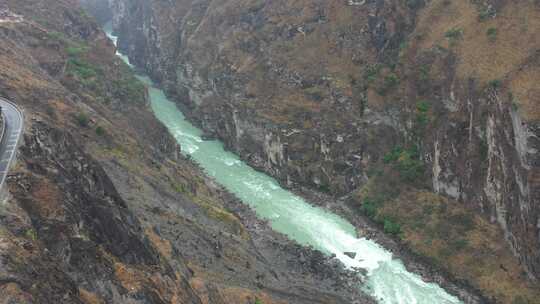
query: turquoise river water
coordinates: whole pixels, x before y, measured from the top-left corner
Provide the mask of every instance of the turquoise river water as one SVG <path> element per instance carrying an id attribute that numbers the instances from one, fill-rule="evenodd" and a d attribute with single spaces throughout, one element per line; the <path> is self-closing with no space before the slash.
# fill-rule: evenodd
<path id="1" fill-rule="evenodd" d="M 263 173 L 256 171 L 238 158 L 235 154 L 225 151 L 220 141 L 205 141 L 201 139 L 202 132 L 185 119 L 183 114 L 172 101 L 168 100 L 163 91 L 156 87 L 147 76 L 138 76 L 148 87 L 152 109 L 157 117 L 167 128 L 181 146 L 183 153 L 189 155 L 211 176 L 218 182 L 255 210 L 258 217 L 269 220 L 273 229 L 304 245 L 309 245 L 328 254 L 333 254 L 347 267 L 359 267 L 367 270 L 367 279 L 363 289 L 382 304 L 452 304 L 461 302 L 436 284 L 423 282 L 419 275 L 407 271 L 401 261 L 393 258 L 391 253 L 373 241 L 358 236 L 355 229 L 350 223 L 336 215 L 325 210 L 311 205 L 298 196 L 282 188 L 274 179 Z M 104 29 L 115 44 L 118 38 L 111 34 L 110 25 Z M 356 252 L 356 256 L 353 260 L 343 252 Z M 125 62 L 129 64 L 128 57 L 118 54 Z"/>

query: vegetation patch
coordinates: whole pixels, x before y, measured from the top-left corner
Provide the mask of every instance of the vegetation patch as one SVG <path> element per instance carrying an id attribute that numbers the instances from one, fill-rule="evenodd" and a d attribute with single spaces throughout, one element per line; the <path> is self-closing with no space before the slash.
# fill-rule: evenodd
<path id="1" fill-rule="evenodd" d="M 457 42 L 463 38 L 463 29 L 459 28 L 453 28 L 445 32 L 445 38 L 447 38 L 449 42 L 450 46 L 454 46 Z"/>
<path id="2" fill-rule="evenodd" d="M 390 73 L 390 74 L 384 77 L 384 85 L 377 90 L 378 93 L 383 96 L 387 94 L 387 92 L 395 88 L 399 85 L 399 79 L 397 75 L 393 73 Z"/>
<path id="3" fill-rule="evenodd" d="M 491 27 L 486 31 L 486 34 L 490 42 L 495 42 L 497 38 L 498 31 L 497 28 Z"/>
<path id="4" fill-rule="evenodd" d="M 488 86 L 494 89 L 497 89 L 501 87 L 502 83 L 502 81 L 498 79 L 494 79 L 494 80 L 489 81 Z"/>
<path id="5" fill-rule="evenodd" d="M 417 102 L 416 106 L 415 123 L 413 132 L 417 135 L 420 136 L 425 130 L 428 124 L 430 123 L 431 119 L 429 113 L 430 108 L 430 104 L 426 101 L 422 100 L 422 101 Z"/>
<path id="6" fill-rule="evenodd" d="M 70 58 L 67 63 L 67 70 L 68 74 L 73 75 L 81 79 L 88 79 L 97 76 L 100 72 L 100 70 L 90 63 L 83 59 L 74 58 Z"/>
<path id="7" fill-rule="evenodd" d="M 437 194 L 394 185 L 379 185 L 385 182 L 392 182 L 392 175 L 387 172 L 371 179 L 361 191 L 357 192 L 356 200 L 361 202 L 360 209 L 362 213 L 371 218 L 383 228 L 385 233 L 396 236 L 414 252 L 431 260 L 434 265 L 451 273 L 458 279 L 467 281 L 480 290 L 489 298 L 497 299 L 497 303 L 539 303 L 540 291 L 537 284 L 529 282 L 518 261 L 513 255 L 506 242 L 502 241 L 503 233 L 497 225 L 491 223 L 459 203 L 445 198 Z M 387 191 L 393 188 L 401 188 L 399 195 L 388 196 Z"/>
<path id="8" fill-rule="evenodd" d="M 424 173 L 424 165 L 423 161 L 419 158 L 418 148 L 414 146 L 406 149 L 399 146 L 393 149 L 384 156 L 384 162 L 392 166 L 392 168 L 396 170 L 403 181 L 410 183 L 416 183 L 423 179 Z"/>
<path id="9" fill-rule="evenodd" d="M 141 103 L 145 101 L 146 88 L 143 83 L 133 76 L 132 75 L 124 74 L 122 78 L 117 80 L 114 80 L 112 84 L 113 94 L 117 97 L 127 102 L 134 103 Z"/>
<path id="10" fill-rule="evenodd" d="M 88 127 L 89 125 L 90 120 L 88 115 L 85 113 L 78 113 L 75 117 L 75 119 L 78 125 L 82 127 Z"/>
<path id="11" fill-rule="evenodd" d="M 106 132 L 105 129 L 101 126 L 97 126 L 95 132 L 96 130 L 96 135 L 100 136 L 104 136 Z"/>

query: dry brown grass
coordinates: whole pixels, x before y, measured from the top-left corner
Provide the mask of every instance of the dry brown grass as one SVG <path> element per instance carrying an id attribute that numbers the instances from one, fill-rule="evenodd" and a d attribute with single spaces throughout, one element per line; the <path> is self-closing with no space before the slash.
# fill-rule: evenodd
<path id="1" fill-rule="evenodd" d="M 114 272 L 116 277 L 121 284 L 128 292 L 133 293 L 139 292 L 146 284 L 147 280 L 144 273 L 138 270 L 120 262 L 116 262 L 114 265 Z"/>
<path id="2" fill-rule="evenodd" d="M 540 66 L 527 66 L 510 79 L 509 87 L 514 97 L 514 101 L 518 106 L 518 110 L 521 116 L 527 121 L 540 121 Z"/>
<path id="3" fill-rule="evenodd" d="M 156 234 L 152 228 L 149 227 L 145 229 L 145 234 L 146 234 L 153 245 L 159 252 L 162 255 L 168 259 L 172 258 L 172 247 L 169 241 L 165 239 L 162 238 Z"/>
<path id="4" fill-rule="evenodd" d="M 96 294 L 89 291 L 81 287 L 78 288 L 80 297 L 84 304 L 104 304 L 105 302 L 98 296 Z"/>
<path id="5" fill-rule="evenodd" d="M 53 184 L 47 179 L 42 179 L 33 187 L 32 192 L 32 196 L 36 199 L 32 201 L 39 203 L 33 206 L 34 211 L 38 213 L 40 217 L 48 219 L 59 219 L 64 218 L 65 212 L 62 206 L 62 196 L 60 191 L 57 186 Z"/>
<path id="6" fill-rule="evenodd" d="M 531 54 L 531 50 L 540 47 L 540 42 L 535 36 L 540 25 L 540 11 L 534 9 L 533 4 L 527 1 L 517 1 L 511 5 L 506 5 L 496 18 L 487 20 L 483 22 L 479 21 L 477 7 L 467 0 L 451 1 L 438 0 L 432 2 L 421 12 L 416 34 L 423 37 L 419 47 L 424 49 L 428 49 L 436 45 L 448 46 L 448 41 L 445 37 L 445 33 L 452 28 L 463 29 L 463 39 L 457 42 L 455 49 L 459 56 L 458 75 L 463 78 L 474 76 L 485 82 L 494 79 L 502 78 L 505 74 L 512 70 Z M 489 28 L 496 28 L 498 32 L 496 41 L 490 42 L 486 33 Z"/>

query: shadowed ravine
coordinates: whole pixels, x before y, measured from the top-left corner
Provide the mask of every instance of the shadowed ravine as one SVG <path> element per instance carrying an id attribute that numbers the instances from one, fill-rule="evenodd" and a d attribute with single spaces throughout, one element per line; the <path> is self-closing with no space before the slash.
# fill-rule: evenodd
<path id="1" fill-rule="evenodd" d="M 169 130 L 181 146 L 184 153 L 190 155 L 210 176 L 253 208 L 259 217 L 269 220 L 273 229 L 304 245 L 310 245 L 328 254 L 334 254 L 344 264 L 349 267 L 359 267 L 367 270 L 367 279 L 364 289 L 381 303 L 426 304 L 441 303 L 461 303 L 457 298 L 447 293 L 436 284 L 423 282 L 420 276 L 407 271 L 401 261 L 393 258 L 391 253 L 372 241 L 357 236 L 354 227 L 345 220 L 320 208 L 313 207 L 298 196 L 284 189 L 272 178 L 263 173 L 256 171 L 240 160 L 236 155 L 225 151 L 220 141 L 202 141 L 201 136 L 202 132 L 189 123 L 173 102 L 168 100 L 161 90 L 153 86 L 151 80 L 140 75 L 141 80 L 148 85 L 152 108 L 156 116 Z M 352 259 L 343 252 L 356 252 L 356 258 Z M 112 36 L 110 28 L 106 28 L 107 34 L 116 43 L 116 37 Z M 119 54 L 125 62 L 126 57 Z"/>

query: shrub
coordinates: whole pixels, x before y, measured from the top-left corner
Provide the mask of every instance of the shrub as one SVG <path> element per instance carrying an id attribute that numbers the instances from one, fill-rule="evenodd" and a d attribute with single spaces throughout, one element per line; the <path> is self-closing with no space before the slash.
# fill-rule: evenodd
<path id="1" fill-rule="evenodd" d="M 388 164 L 393 164 L 394 169 L 398 171 L 402 180 L 409 182 L 414 182 L 419 178 L 423 177 L 424 171 L 424 166 L 423 162 L 419 158 L 417 148 L 413 147 L 405 150 L 400 147 L 396 147 L 384 156 L 383 161 Z"/>
<path id="2" fill-rule="evenodd" d="M 398 77 L 395 73 L 390 73 L 384 77 L 384 81 L 382 85 L 376 90 L 378 94 L 382 96 L 386 95 L 389 91 L 395 88 L 399 83 L 400 82 Z"/>
<path id="3" fill-rule="evenodd" d="M 399 78 L 394 73 L 390 73 L 392 74 L 387 75 L 384 80 L 385 87 L 389 89 L 394 87 L 398 85 L 399 83 Z"/>
<path id="4" fill-rule="evenodd" d="M 369 198 L 366 198 L 363 203 L 361 209 L 362 213 L 368 217 L 372 219 L 375 219 L 379 206 L 377 203 Z"/>
<path id="5" fill-rule="evenodd" d="M 457 41 L 463 37 L 463 30 L 460 28 L 452 28 L 445 33 L 445 37 L 449 40 L 451 46 L 455 44 Z"/>
<path id="6" fill-rule="evenodd" d="M 488 159 L 488 155 L 489 149 L 487 142 L 484 138 L 481 138 L 479 142 L 479 151 L 480 157 L 482 161 L 486 161 Z"/>
<path id="7" fill-rule="evenodd" d="M 470 242 L 466 239 L 459 239 L 450 242 L 450 247 L 453 252 L 461 251 L 462 250 L 468 247 L 469 243 Z"/>
<path id="8" fill-rule="evenodd" d="M 399 50 L 402 51 L 406 49 L 407 49 L 408 45 L 408 42 L 406 41 L 402 41 L 404 42 L 401 42 L 399 46 Z"/>
<path id="9" fill-rule="evenodd" d="M 494 42 L 497 38 L 498 30 L 495 28 L 492 27 L 487 30 L 486 34 L 489 40 L 489 41 Z"/>
<path id="10" fill-rule="evenodd" d="M 384 232 L 388 234 L 397 235 L 401 233 L 401 226 L 397 223 L 395 222 L 390 219 L 385 219 L 384 222 Z"/>
<path id="11" fill-rule="evenodd" d="M 395 147 L 389 152 L 385 155 L 383 159 L 384 163 L 388 164 L 396 161 L 400 158 L 399 157 L 403 151 L 403 150 L 400 146 L 396 146 L 398 147 Z"/>
<path id="12" fill-rule="evenodd" d="M 99 126 L 97 126 L 96 130 L 95 130 L 97 135 L 100 136 L 106 135 L 105 134 L 105 129 L 103 127 Z"/>
<path id="13" fill-rule="evenodd" d="M 36 241 L 37 239 L 37 233 L 35 229 L 31 228 L 27 230 L 26 229 L 25 236 L 33 241 Z"/>
<path id="14" fill-rule="evenodd" d="M 419 79 L 423 81 L 425 81 L 429 79 L 430 75 L 431 66 L 426 64 L 423 64 L 419 69 Z"/>
<path id="15" fill-rule="evenodd" d="M 400 174 L 400 177 L 406 181 L 413 182 L 422 177 L 424 173 L 424 165 L 422 161 L 418 159 L 416 155 L 415 155 L 409 151 L 405 151 L 401 153 L 396 166 Z"/>
<path id="16" fill-rule="evenodd" d="M 490 18 L 495 17 L 496 13 L 495 9 L 494 9 L 491 7 L 486 7 L 479 12 L 478 17 L 479 21 L 484 21 Z"/>
<path id="17" fill-rule="evenodd" d="M 502 83 L 502 81 L 498 79 L 494 79 L 494 80 L 489 81 L 488 86 L 494 89 L 497 89 L 501 87 Z"/>
<path id="18" fill-rule="evenodd" d="M 463 34 L 463 30 L 460 28 L 452 28 L 445 33 L 445 37 L 449 39 L 457 39 L 462 38 Z"/>
<path id="19" fill-rule="evenodd" d="M 416 135 L 418 135 L 425 130 L 426 126 L 429 124 L 430 120 L 429 114 L 430 104 L 426 101 L 419 101 L 416 105 L 416 109 L 415 126 L 413 126 L 417 129 L 415 131 Z"/>
<path id="20" fill-rule="evenodd" d="M 464 231 L 469 231 L 474 229 L 475 225 L 474 216 L 468 213 L 462 213 L 458 214 L 452 215 L 448 218 L 450 222 L 458 228 L 463 230 Z"/>
<path id="21" fill-rule="evenodd" d="M 416 107 L 418 112 L 423 113 L 424 113 L 428 112 L 430 108 L 430 104 L 426 101 L 422 100 L 422 101 L 417 102 Z"/>
<path id="22" fill-rule="evenodd" d="M 371 83 L 375 81 L 382 67 L 380 64 L 376 64 L 369 66 L 366 71 L 364 77 L 368 82 L 369 83 Z"/>
<path id="23" fill-rule="evenodd" d="M 256 297 L 255 304 L 265 304 L 261 301 L 263 300 L 260 300 L 258 297 L 257 299 Z"/>
<path id="24" fill-rule="evenodd" d="M 113 81 L 114 95 L 126 101 L 133 102 L 141 102 L 145 100 L 145 95 L 146 89 L 144 85 L 139 80 L 134 77 L 126 77 L 119 80 Z"/>
<path id="25" fill-rule="evenodd" d="M 84 79 L 86 79 L 97 76 L 98 72 L 98 70 L 93 66 L 87 62 L 81 59 L 78 59 L 72 58 L 68 60 L 68 73 L 73 74 L 71 75 L 76 75 Z"/>
<path id="26" fill-rule="evenodd" d="M 78 47 L 73 46 L 66 48 L 66 54 L 67 52 L 68 56 L 73 57 L 79 56 L 85 52 L 86 52 L 86 48 L 82 47 Z"/>
<path id="27" fill-rule="evenodd" d="M 514 297 L 514 298 L 512 302 L 512 304 L 528 304 L 529 302 L 522 296 L 518 296 Z"/>
<path id="28" fill-rule="evenodd" d="M 51 31 L 47 32 L 48 39 L 49 38 L 53 40 L 57 40 L 62 41 L 66 39 L 64 34 L 59 32 L 54 31 Z"/>
<path id="29" fill-rule="evenodd" d="M 78 124 L 82 127 L 87 127 L 89 124 L 89 120 L 90 122 L 88 115 L 84 113 L 78 113 L 75 118 Z"/>

